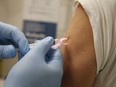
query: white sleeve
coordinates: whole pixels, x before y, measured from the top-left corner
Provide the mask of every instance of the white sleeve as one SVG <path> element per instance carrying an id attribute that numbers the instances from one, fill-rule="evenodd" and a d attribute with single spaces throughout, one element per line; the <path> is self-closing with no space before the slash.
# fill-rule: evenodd
<path id="1" fill-rule="evenodd" d="M 79 3 L 81 4 L 89 18 L 91 25 L 93 33 L 94 41 L 95 51 L 96 55 L 97 69 L 97 73 L 104 68 L 105 65 L 110 57 L 112 49 L 113 40 L 114 35 L 116 32 L 114 33 L 113 33 L 115 28 L 115 32 L 116 30 L 116 0 L 75 0 L 73 9 L 75 12 L 75 10 Z"/>

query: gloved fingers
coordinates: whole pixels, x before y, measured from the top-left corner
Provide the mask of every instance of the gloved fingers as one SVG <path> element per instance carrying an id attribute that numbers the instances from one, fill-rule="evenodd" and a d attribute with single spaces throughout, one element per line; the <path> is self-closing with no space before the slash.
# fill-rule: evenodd
<path id="1" fill-rule="evenodd" d="M 51 58 L 52 60 L 48 62 L 48 67 L 49 65 L 50 69 L 54 70 L 54 73 L 55 71 L 58 75 L 62 76 L 63 74 L 63 61 L 61 53 L 59 49 L 58 49 L 54 51 L 51 57 L 53 58 Z"/>
<path id="2" fill-rule="evenodd" d="M 58 67 L 62 67 L 63 65 L 63 61 L 62 56 L 60 50 L 61 49 L 56 49 L 56 51 L 55 49 L 53 53 L 51 53 L 51 57 L 52 57 L 50 61 L 49 60 L 49 64 L 55 67 L 57 66 Z"/>
<path id="3" fill-rule="evenodd" d="M 0 58 L 5 58 L 3 59 L 12 58 L 16 56 L 16 51 L 13 45 L 0 45 Z"/>
<path id="4" fill-rule="evenodd" d="M 54 40 L 52 37 L 46 37 L 45 39 L 41 40 L 38 41 L 32 49 L 28 52 L 27 56 L 33 56 L 31 57 L 35 56 L 37 57 L 34 57 L 38 59 L 39 57 L 39 61 L 37 62 L 41 61 L 40 62 L 44 61 L 45 63 L 45 56 L 46 54 L 49 50 L 53 44 Z"/>
<path id="5" fill-rule="evenodd" d="M 29 44 L 24 34 L 19 30 L 15 27 L 11 25 L 2 23 L 0 21 L 0 29 L 1 35 L 0 33 L 1 37 L 2 37 L 6 39 L 9 39 L 16 44 L 17 44 L 19 49 L 24 56 L 29 50 Z"/>
<path id="6" fill-rule="evenodd" d="M 39 53 L 42 53 L 42 55 L 45 55 L 50 49 L 53 44 L 54 40 L 52 37 L 47 37 L 37 42 L 34 48 L 35 51 Z"/>
<path id="7" fill-rule="evenodd" d="M 18 60 L 22 59 L 23 55 L 24 56 L 19 50 L 18 52 Z"/>

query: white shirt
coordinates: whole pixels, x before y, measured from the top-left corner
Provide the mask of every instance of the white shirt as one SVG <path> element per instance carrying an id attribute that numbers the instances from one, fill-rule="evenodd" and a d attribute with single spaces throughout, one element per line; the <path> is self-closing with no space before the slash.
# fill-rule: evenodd
<path id="1" fill-rule="evenodd" d="M 97 65 L 97 74 L 95 82 L 93 87 L 116 87 L 116 0 L 75 0 L 74 5 L 74 10 L 75 12 L 75 8 L 78 6 L 79 2 L 83 7 L 88 16 L 92 27 L 94 40 L 95 49 Z"/>

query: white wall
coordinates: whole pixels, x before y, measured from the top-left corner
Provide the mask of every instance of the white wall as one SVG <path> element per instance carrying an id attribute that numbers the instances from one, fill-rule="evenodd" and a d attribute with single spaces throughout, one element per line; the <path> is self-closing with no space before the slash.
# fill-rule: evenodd
<path id="1" fill-rule="evenodd" d="M 5 10 L 7 14 L 6 13 L 7 18 L 6 20 L 8 24 L 9 23 L 16 26 L 20 28 L 22 27 L 22 23 L 23 9 L 23 0 L 2 0 L 4 4 L 4 6 L 6 9 Z"/>
<path id="2" fill-rule="evenodd" d="M 4 0 L 0 0 L 0 21 L 1 21 L 5 22 L 7 18 L 6 13 L 6 7 L 4 5 Z"/>
<path id="3" fill-rule="evenodd" d="M 6 22 L 10 24 L 14 25 L 20 28 L 21 30 L 22 28 L 23 12 L 23 4 L 24 0 L 0 0 L 0 21 Z M 60 15 L 59 16 L 58 27 L 58 31 L 57 36 L 59 37 L 63 37 L 64 35 L 64 33 L 67 29 L 68 24 L 71 17 L 72 11 L 72 6 L 73 0 L 61 0 L 59 11 Z"/>
<path id="4" fill-rule="evenodd" d="M 61 0 L 60 9 L 60 10 L 59 14 L 60 12 L 58 26 L 58 30 L 57 34 L 58 38 L 59 38 L 63 37 L 65 33 L 67 30 L 67 28 L 69 24 L 70 20 L 72 16 L 72 11 L 73 1 L 75 0 Z"/>

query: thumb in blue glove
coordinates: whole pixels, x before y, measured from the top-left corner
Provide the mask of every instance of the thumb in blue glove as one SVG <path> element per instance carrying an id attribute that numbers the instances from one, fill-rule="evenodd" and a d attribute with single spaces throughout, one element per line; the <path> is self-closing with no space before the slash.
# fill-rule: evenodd
<path id="1" fill-rule="evenodd" d="M 52 44 L 53 46 L 54 40 L 54 39 L 50 37 L 48 37 L 40 41 L 38 41 L 36 45 L 14 66 L 9 73 L 4 85 L 4 87 L 60 87 L 63 71 L 62 57 L 60 51 L 58 50 L 51 49 Z"/>

